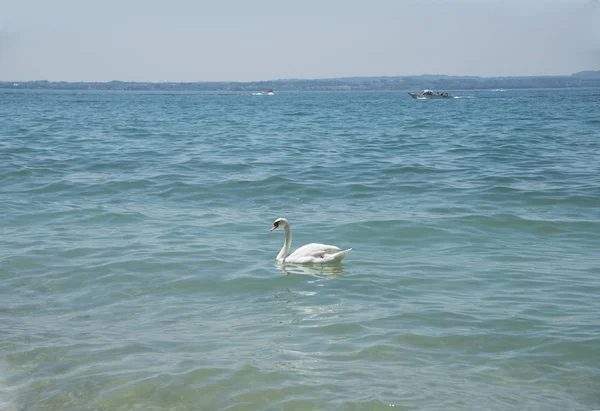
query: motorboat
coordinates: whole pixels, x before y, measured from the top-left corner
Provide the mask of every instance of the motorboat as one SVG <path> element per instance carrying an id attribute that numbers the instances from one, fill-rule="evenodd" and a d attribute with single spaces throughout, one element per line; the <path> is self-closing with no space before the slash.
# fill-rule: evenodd
<path id="1" fill-rule="evenodd" d="M 452 96 L 447 93 L 438 93 L 440 92 L 435 93 L 431 90 L 424 90 L 422 93 L 412 92 L 407 93 L 413 98 L 418 99 L 442 99 L 453 98 L 453 96 Z"/>
<path id="2" fill-rule="evenodd" d="M 275 94 L 273 90 L 271 89 L 267 89 L 261 92 L 253 93 L 253 95 L 262 96 L 270 96 Z"/>

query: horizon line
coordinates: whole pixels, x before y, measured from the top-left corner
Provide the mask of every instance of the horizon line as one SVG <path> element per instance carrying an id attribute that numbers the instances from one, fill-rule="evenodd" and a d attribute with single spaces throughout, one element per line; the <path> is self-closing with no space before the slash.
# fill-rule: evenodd
<path id="1" fill-rule="evenodd" d="M 284 78 L 265 80 L 251 80 L 247 81 L 233 80 L 205 80 L 183 81 L 151 81 L 129 80 L 106 80 L 102 81 L 90 80 L 50 80 L 46 79 L 26 80 L 0 80 L 3 83 L 19 83 L 42 82 L 65 83 L 146 83 L 156 84 L 175 83 L 181 84 L 190 83 L 261 83 L 287 81 L 318 81 L 333 80 L 356 79 L 381 78 L 399 78 L 422 77 L 444 77 L 455 78 L 466 77 L 471 78 L 494 79 L 549 77 L 566 77 L 585 72 L 600 72 L 600 70 L 593 70 L 583 70 L 569 74 L 520 75 L 500 76 L 460 75 L 438 74 L 389 75 L 375 75 L 353 76 L 333 77 L 311 78 Z"/>

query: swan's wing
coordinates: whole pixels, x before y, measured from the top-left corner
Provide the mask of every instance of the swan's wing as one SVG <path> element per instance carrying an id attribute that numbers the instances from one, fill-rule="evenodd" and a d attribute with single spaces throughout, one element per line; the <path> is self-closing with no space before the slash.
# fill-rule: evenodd
<path id="1" fill-rule="evenodd" d="M 295 259 L 307 257 L 316 258 L 322 258 L 328 254 L 333 254 L 341 249 L 332 245 L 328 245 L 315 243 L 311 243 L 301 247 L 296 250 L 285 259 Z"/>
<path id="2" fill-rule="evenodd" d="M 321 263 L 340 262 L 351 249 L 340 251 L 338 247 L 329 245 L 319 244 L 312 243 L 314 244 L 309 244 L 300 248 L 290 255 L 283 261 L 295 264 L 316 263 L 323 264 Z"/>

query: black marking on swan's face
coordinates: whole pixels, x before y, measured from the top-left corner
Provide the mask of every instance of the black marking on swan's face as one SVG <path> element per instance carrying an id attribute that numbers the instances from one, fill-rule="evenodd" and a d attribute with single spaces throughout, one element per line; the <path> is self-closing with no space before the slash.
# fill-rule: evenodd
<path id="1" fill-rule="evenodd" d="M 270 231 L 272 231 L 276 229 L 280 226 L 284 226 L 285 220 L 281 218 L 278 218 L 273 224 L 273 226 Z"/>

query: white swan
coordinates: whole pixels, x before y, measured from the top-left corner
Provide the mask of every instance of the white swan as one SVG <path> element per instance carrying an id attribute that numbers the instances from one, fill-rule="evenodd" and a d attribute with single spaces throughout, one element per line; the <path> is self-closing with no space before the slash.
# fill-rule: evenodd
<path id="1" fill-rule="evenodd" d="M 279 227 L 283 227 L 285 231 L 285 242 L 277 257 L 277 261 L 284 263 L 294 263 L 298 264 L 340 262 L 352 248 L 342 251 L 336 246 L 314 243 L 308 244 L 301 247 L 288 256 L 287 254 L 290 250 L 292 239 L 291 229 L 288 222 L 285 218 L 278 218 L 274 223 L 271 232 Z"/>

